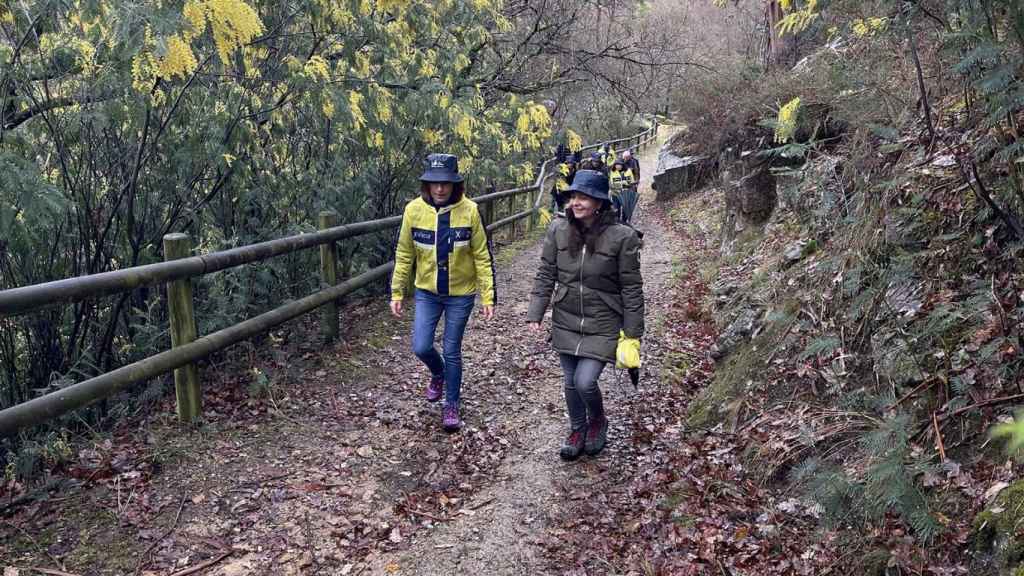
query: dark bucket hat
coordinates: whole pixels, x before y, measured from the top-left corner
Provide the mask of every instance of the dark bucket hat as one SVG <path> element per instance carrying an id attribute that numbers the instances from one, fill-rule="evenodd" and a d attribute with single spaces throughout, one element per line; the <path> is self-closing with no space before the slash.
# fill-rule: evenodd
<path id="1" fill-rule="evenodd" d="M 458 167 L 458 160 L 457 156 L 449 154 L 434 153 L 428 155 L 424 163 L 425 169 L 424 173 L 420 176 L 420 180 L 424 182 L 446 182 L 457 183 L 463 181 L 463 177 L 459 174 Z"/>
<path id="2" fill-rule="evenodd" d="M 581 170 L 576 173 L 571 184 L 568 189 L 568 192 L 578 192 L 599 200 L 610 201 L 608 193 L 609 187 L 608 179 L 602 172 L 593 170 Z"/>

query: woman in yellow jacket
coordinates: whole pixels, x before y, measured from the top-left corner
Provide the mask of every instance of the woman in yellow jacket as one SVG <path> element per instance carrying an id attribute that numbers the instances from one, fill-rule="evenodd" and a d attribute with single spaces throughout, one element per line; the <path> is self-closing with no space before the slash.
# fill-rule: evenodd
<path id="1" fill-rule="evenodd" d="M 451 432 L 461 428 L 459 406 L 463 368 L 461 350 L 462 338 L 478 292 L 480 296 L 484 318 L 488 320 L 493 317 L 496 300 L 494 267 L 488 238 L 476 203 L 464 196 L 464 181 L 458 170 L 458 157 L 448 154 L 429 154 L 425 171 L 421 177 L 421 195 L 406 205 L 397 246 L 391 288 L 391 311 L 394 316 L 401 317 L 410 275 L 415 268 L 415 311 L 412 340 L 414 353 L 429 369 L 432 375 L 425 393 L 427 401 L 435 402 L 445 395 L 442 423 L 444 430 Z M 445 318 L 442 355 L 433 346 L 435 329 L 443 313 Z"/>

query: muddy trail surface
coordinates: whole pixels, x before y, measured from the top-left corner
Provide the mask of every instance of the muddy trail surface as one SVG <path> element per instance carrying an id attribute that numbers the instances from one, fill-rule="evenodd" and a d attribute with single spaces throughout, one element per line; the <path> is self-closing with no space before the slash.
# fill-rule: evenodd
<path id="1" fill-rule="evenodd" d="M 643 183 L 634 225 L 645 233 L 642 257 L 647 324 L 641 385 L 634 391 L 625 373 L 608 367 L 600 380 L 610 421 L 609 446 L 600 456 L 566 464 L 556 454 L 568 430 L 557 357 L 544 339 L 525 330 L 525 311 L 540 252 L 539 233 L 498 255 L 499 309 L 489 323 L 474 313 L 464 343 L 463 430 L 450 436 L 441 430 L 441 405 L 424 402 L 423 389 L 429 374 L 410 351 L 410 309 L 402 320 L 389 319 L 382 300 L 348 305 L 345 340 L 327 348 L 316 343 L 314 320 L 270 336 L 265 345 L 245 347 L 222 365 L 207 367 L 208 378 L 221 384 L 208 390 L 203 424 L 193 428 L 179 427 L 165 411 L 92 441 L 62 468 L 58 488 L 5 513 L 0 566 L 91 574 L 557 574 L 652 573 L 681 559 L 698 568 L 714 567 L 726 536 L 703 538 L 699 522 L 669 517 L 685 504 L 726 532 L 740 526 L 719 510 L 760 498 L 735 480 L 734 446 L 714 434 L 682 442 L 686 405 L 694 390 L 706 383 L 712 368 L 704 352 L 713 340 L 713 330 L 699 310 L 704 289 L 697 273 L 705 238 L 681 236 L 648 188 L 658 149 L 652 146 L 641 157 Z M 675 469 L 727 478 L 732 491 L 708 492 L 703 485 L 681 489 Z M 665 541 L 672 560 L 660 561 L 655 541 Z M 679 488 L 671 507 L 662 506 L 665 494 Z M 751 517 L 749 505 L 738 513 Z"/>

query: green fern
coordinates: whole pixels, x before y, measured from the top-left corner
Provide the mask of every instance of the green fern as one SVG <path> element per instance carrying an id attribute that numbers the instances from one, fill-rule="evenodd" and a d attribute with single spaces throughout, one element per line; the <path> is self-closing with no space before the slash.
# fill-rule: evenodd
<path id="1" fill-rule="evenodd" d="M 841 347 L 841 341 L 836 336 L 827 336 L 812 340 L 804 350 L 797 358 L 802 361 L 820 355 L 829 356 Z"/>
<path id="2" fill-rule="evenodd" d="M 862 514 L 863 486 L 854 481 L 838 466 L 814 457 L 802 462 L 796 466 L 790 476 L 790 480 L 801 489 L 805 497 L 820 505 L 823 511 L 822 520 L 827 527 L 834 527 L 846 524 L 861 524 L 865 520 Z"/>

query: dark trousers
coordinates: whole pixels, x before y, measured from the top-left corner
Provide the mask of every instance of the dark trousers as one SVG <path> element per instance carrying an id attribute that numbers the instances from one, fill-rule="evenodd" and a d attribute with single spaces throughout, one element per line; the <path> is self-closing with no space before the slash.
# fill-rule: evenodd
<path id="1" fill-rule="evenodd" d="M 587 425 L 589 412 L 589 419 L 594 420 L 604 416 L 603 401 L 601 392 L 598 385 L 598 380 L 606 362 L 562 353 L 559 358 L 564 374 L 564 391 L 572 429 L 577 430 L 581 429 Z"/>

